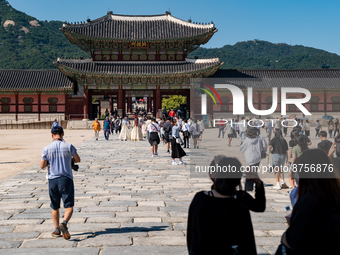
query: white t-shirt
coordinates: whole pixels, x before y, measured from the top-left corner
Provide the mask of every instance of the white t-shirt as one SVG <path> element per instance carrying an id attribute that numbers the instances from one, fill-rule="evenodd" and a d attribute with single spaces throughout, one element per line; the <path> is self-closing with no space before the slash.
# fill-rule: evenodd
<path id="1" fill-rule="evenodd" d="M 154 132 L 158 132 L 160 129 L 158 124 L 156 123 L 150 123 L 147 128 L 147 130 L 149 133 Z"/>
<path id="2" fill-rule="evenodd" d="M 187 123 L 183 123 L 182 128 L 183 133 L 185 131 L 189 131 L 190 127 Z"/>

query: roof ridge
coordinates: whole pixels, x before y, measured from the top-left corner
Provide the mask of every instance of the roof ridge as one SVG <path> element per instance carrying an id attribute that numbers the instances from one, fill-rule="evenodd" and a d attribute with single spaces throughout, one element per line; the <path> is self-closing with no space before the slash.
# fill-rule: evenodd
<path id="1" fill-rule="evenodd" d="M 13 71 L 25 71 L 30 72 L 37 71 L 41 72 L 45 71 L 43 72 L 50 71 L 57 71 L 61 72 L 60 71 L 59 69 L 0 69 L 0 72 Z"/>
<path id="2" fill-rule="evenodd" d="M 166 20 L 174 22 L 179 23 L 186 26 L 198 28 L 215 28 L 215 24 L 214 23 L 208 24 L 197 24 L 186 21 L 171 15 L 171 14 L 148 15 L 132 15 L 112 14 L 108 14 L 104 16 L 91 21 L 88 20 L 86 23 L 79 23 L 79 22 L 72 24 L 65 22 L 63 24 L 63 28 L 70 27 L 81 27 L 93 25 L 110 20 L 131 21 L 151 21 Z"/>

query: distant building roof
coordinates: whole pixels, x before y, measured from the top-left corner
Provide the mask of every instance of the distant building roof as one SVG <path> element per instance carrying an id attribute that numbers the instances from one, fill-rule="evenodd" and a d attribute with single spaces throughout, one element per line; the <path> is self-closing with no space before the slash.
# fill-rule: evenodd
<path id="1" fill-rule="evenodd" d="M 235 85 L 241 88 L 251 87 L 255 89 L 270 89 L 273 87 L 298 87 L 310 89 L 340 89 L 340 69 L 300 69 L 294 70 L 290 69 L 284 70 L 267 70 L 259 69 L 261 70 L 235 69 L 219 69 L 209 78 L 222 78 L 227 83 Z"/>
<path id="2" fill-rule="evenodd" d="M 193 37 L 207 33 L 217 31 L 214 24 L 196 24 L 182 20 L 172 16 L 168 13 L 163 15 L 138 16 L 120 15 L 108 13 L 108 14 L 101 18 L 83 23 L 74 24 L 64 23 L 62 28 L 59 29 L 63 32 L 68 31 L 87 37 L 123 40 L 163 40 Z"/>
<path id="3" fill-rule="evenodd" d="M 87 73 L 103 74 L 120 75 L 161 75 L 187 73 L 194 72 L 214 67 L 220 67 L 223 63 L 217 58 L 212 59 L 186 59 L 186 61 L 166 61 L 160 62 L 156 61 L 152 62 L 151 61 L 143 62 L 140 61 L 136 62 L 131 61 L 115 62 L 102 62 L 92 61 L 92 59 L 80 60 L 58 59 L 58 61 L 54 63 L 57 67 L 66 67 L 72 69 L 76 71 Z"/>
<path id="4" fill-rule="evenodd" d="M 16 69 L 14 70 L 0 70 L 0 91 L 40 91 L 38 90 L 47 91 L 69 91 L 73 90 L 73 84 L 72 80 L 65 76 L 58 70 L 28 70 Z"/>

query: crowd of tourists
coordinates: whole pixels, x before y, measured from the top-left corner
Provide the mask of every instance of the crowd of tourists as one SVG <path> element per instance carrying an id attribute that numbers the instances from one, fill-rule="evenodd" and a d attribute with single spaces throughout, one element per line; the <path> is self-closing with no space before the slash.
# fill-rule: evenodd
<path id="1" fill-rule="evenodd" d="M 310 149 L 311 141 L 302 125 L 298 125 L 291 130 L 289 143 L 284 138 L 284 133 L 280 127 L 265 123 L 266 133 L 275 133 L 272 139 L 270 134 L 265 137 L 260 136 L 258 128 L 255 123 L 252 127 L 239 131 L 239 135 L 244 132 L 240 152 L 245 153 L 246 162 L 252 168 L 256 168 L 265 157 L 268 149 L 273 156 L 273 169 L 277 183 L 274 188 L 278 189 L 285 186 L 282 169 L 287 165 L 289 169 L 289 183 L 291 187 L 290 198 L 293 210 L 286 218 L 288 227 L 281 237 L 281 242 L 275 254 L 340 254 L 340 135 L 332 133 L 334 141 L 327 140 L 328 133 L 320 127 L 318 133 L 320 140 L 316 149 Z M 242 165 L 238 159 L 224 156 L 216 156 L 209 165 L 231 168 L 238 170 L 227 173 L 221 172 L 214 172 L 210 173 L 212 185 L 210 190 L 198 192 L 194 197 L 189 208 L 187 230 L 187 246 L 189 254 L 218 254 L 222 252 L 226 254 L 256 254 L 256 245 L 250 211 L 260 213 L 266 210 L 266 198 L 264 184 L 255 171 L 250 171 L 244 175 L 241 170 Z M 74 198 L 74 189 L 72 169 L 72 163 L 80 162 L 80 158 L 75 147 L 63 141 L 64 131 L 60 126 L 54 125 L 51 131 L 53 142 L 44 148 L 40 165 L 42 169 L 48 166 L 49 194 L 51 202 L 52 214 L 55 229 L 51 235 L 55 237 L 62 236 L 66 239 L 70 239 L 67 225 L 73 214 Z M 189 147 L 188 138 L 193 139 L 194 146 L 198 148 L 204 125 L 195 120 L 168 117 L 157 122 L 155 118 L 151 118 L 141 123 L 137 115 L 132 122 L 125 119 L 120 119 L 118 115 L 112 122 L 108 116 L 103 123 L 105 138 L 112 132 L 112 123 L 116 123 L 119 118 L 121 123 L 121 135 L 124 129 L 131 129 L 130 140 L 143 140 L 143 124 L 146 129 L 146 136 L 151 146 L 151 152 L 153 157 L 158 154 L 158 146 L 162 140 L 166 144 L 167 152 L 171 152 L 172 164 L 184 164 L 181 158 L 187 154 L 183 149 Z M 62 224 L 59 221 L 60 200 L 63 200 L 65 211 Z M 101 125 L 97 119 L 93 124 L 97 140 Z M 328 130 L 333 127 L 336 132 L 336 121 L 328 122 Z M 293 171 L 295 166 L 304 166 L 303 171 Z M 232 133 L 225 125 L 221 133 Z M 231 121 L 229 129 L 238 131 Z M 241 177 L 245 177 L 245 185 L 241 184 Z M 254 197 L 247 192 L 255 190 Z M 180 159 L 179 163 L 175 162 L 176 157 Z M 324 171 L 316 171 L 321 167 Z"/>
<path id="2" fill-rule="evenodd" d="M 135 115 L 132 121 L 126 117 L 124 118 L 112 116 L 111 117 L 107 116 L 106 117 L 102 124 L 105 139 L 108 140 L 110 135 L 119 135 L 119 139 L 122 141 L 141 141 L 145 140 L 149 142 L 151 146 L 151 156 L 154 157 L 158 155 L 158 145 L 162 142 L 166 147 L 166 153 L 171 154 L 172 162 L 173 165 L 184 164 L 182 157 L 186 155 L 185 151 L 182 149 L 190 148 L 190 144 L 189 140 L 192 139 L 193 146 L 194 150 L 199 148 L 199 142 L 202 138 L 204 130 L 204 126 L 202 120 L 190 119 L 182 119 L 181 115 L 173 114 L 170 112 L 167 118 L 161 118 L 158 122 L 155 117 L 150 117 L 139 115 Z M 98 140 L 101 129 L 101 124 L 97 118 L 92 124 L 95 134 L 95 139 Z M 180 159 L 178 163 L 174 160 L 177 158 Z"/>

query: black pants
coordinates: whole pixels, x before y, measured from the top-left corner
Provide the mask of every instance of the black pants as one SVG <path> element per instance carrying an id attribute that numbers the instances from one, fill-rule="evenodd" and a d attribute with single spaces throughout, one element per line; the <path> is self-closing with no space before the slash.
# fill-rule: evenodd
<path id="1" fill-rule="evenodd" d="M 116 128 L 116 135 L 119 131 L 120 134 L 121 130 L 121 127 L 117 127 L 119 128 Z"/>
<path id="2" fill-rule="evenodd" d="M 339 134 L 339 129 L 336 129 L 334 132 L 334 139 L 336 136 L 336 134 Z"/>
<path id="3" fill-rule="evenodd" d="M 255 182 L 249 181 L 247 178 L 245 181 L 245 191 L 253 191 L 254 183 Z M 259 167 L 260 162 L 252 165 L 250 165 L 250 169 L 252 169 L 252 167 L 255 167 L 256 170 L 258 170 L 258 165 Z"/>
<path id="4" fill-rule="evenodd" d="M 287 127 L 284 127 L 283 130 L 285 135 L 287 135 Z"/>
<path id="5" fill-rule="evenodd" d="M 189 148 L 189 137 L 188 136 L 184 136 L 184 146 L 185 148 Z"/>
<path id="6" fill-rule="evenodd" d="M 316 134 L 315 137 L 319 137 L 318 136 L 320 129 L 314 129 L 316 130 Z"/>

